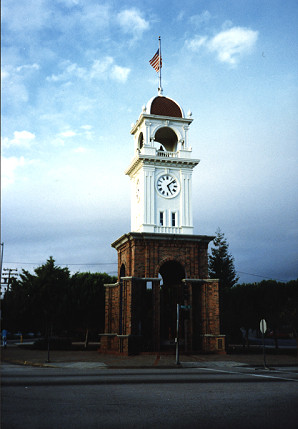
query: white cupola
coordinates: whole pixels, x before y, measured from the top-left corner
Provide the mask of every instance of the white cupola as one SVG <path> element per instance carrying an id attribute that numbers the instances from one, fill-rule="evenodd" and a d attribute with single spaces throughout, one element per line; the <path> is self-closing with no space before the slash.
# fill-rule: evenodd
<path id="1" fill-rule="evenodd" d="M 137 232 L 146 232 L 184 234 L 193 234 L 193 229 L 191 192 L 192 178 L 192 170 L 200 161 L 191 158 L 192 150 L 189 144 L 188 137 L 189 126 L 192 122 L 191 113 L 186 117 L 182 108 L 177 102 L 167 97 L 159 95 L 151 99 L 143 109 L 136 123 L 132 126 L 131 133 L 134 137 L 134 148 L 135 156 L 125 173 L 130 176 L 132 189 L 131 200 L 131 230 Z"/>

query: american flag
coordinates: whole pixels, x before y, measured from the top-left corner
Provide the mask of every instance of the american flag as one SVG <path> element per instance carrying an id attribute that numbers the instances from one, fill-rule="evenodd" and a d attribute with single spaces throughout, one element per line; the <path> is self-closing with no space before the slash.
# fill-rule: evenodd
<path id="1" fill-rule="evenodd" d="M 162 57 L 161 59 L 159 48 L 152 58 L 149 62 L 152 67 L 157 71 L 155 72 L 159 72 L 159 71 L 162 66 Z"/>

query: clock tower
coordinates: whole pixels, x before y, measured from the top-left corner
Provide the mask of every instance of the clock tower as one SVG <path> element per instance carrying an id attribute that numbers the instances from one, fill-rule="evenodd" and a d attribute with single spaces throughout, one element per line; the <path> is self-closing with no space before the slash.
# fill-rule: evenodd
<path id="1" fill-rule="evenodd" d="M 134 137 L 134 158 L 125 173 L 131 178 L 131 231 L 137 232 L 183 234 L 193 234 L 192 201 L 192 170 L 200 161 L 191 157 L 192 151 L 188 141 L 188 135 L 189 127 L 192 122 L 191 113 L 186 116 L 180 105 L 172 99 L 159 95 L 151 99 L 143 109 L 136 123 L 132 125 L 131 133 Z"/>
<path id="2" fill-rule="evenodd" d="M 193 120 L 190 113 L 186 115 L 180 105 L 173 99 L 163 96 L 160 90 L 159 95 L 150 99 L 131 129 L 131 133 L 134 138 L 134 156 L 125 174 L 129 176 L 131 184 L 131 231 L 123 235 L 111 244 L 118 252 L 118 282 L 106 285 L 105 300 L 105 333 L 101 335 L 101 352 L 126 354 L 148 352 L 172 351 L 175 346 L 175 337 L 180 337 L 180 341 L 186 352 L 224 352 L 224 336 L 219 333 L 219 318 L 218 279 L 208 279 L 208 244 L 215 237 L 203 235 L 194 235 L 193 230 L 192 203 L 192 172 L 200 161 L 193 158 L 188 136 L 189 128 Z M 177 304 L 184 312 L 177 330 Z"/>

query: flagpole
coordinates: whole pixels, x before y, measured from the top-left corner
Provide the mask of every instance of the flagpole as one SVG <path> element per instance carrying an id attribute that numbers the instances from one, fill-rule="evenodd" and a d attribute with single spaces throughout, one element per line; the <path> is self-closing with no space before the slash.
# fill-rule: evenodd
<path id="1" fill-rule="evenodd" d="M 158 94 L 161 95 L 162 95 L 163 91 L 161 84 L 161 60 L 162 62 L 161 57 L 162 59 L 161 54 L 161 38 L 159 35 L 159 83 Z"/>

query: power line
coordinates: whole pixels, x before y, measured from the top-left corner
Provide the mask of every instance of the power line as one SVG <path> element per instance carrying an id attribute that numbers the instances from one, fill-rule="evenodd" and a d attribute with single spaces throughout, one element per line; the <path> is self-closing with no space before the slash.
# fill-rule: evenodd
<path id="1" fill-rule="evenodd" d="M 89 266 L 112 265 L 118 265 L 118 263 L 116 262 L 114 263 L 57 263 L 57 265 L 70 265 L 85 266 Z M 8 261 L 4 263 L 7 264 L 12 264 L 31 265 L 37 265 L 42 264 L 44 263 L 38 262 L 8 262 Z"/>
<path id="2" fill-rule="evenodd" d="M 102 263 L 57 263 L 57 265 L 62 266 L 101 266 L 114 265 L 118 265 L 117 261 L 113 263 L 109 262 L 105 263 L 101 262 Z M 243 274 L 251 276 L 270 280 L 274 280 L 284 282 L 288 281 L 286 280 L 278 279 L 258 274 L 243 272 L 237 270 L 238 275 L 239 274 Z M 39 265 L 43 263 L 37 262 L 7 262 L 9 261 L 3 263 L 7 264 L 11 264 L 30 265 Z"/>
<path id="3" fill-rule="evenodd" d="M 286 280 L 278 279 L 274 279 L 271 277 L 264 276 L 262 275 L 249 273 L 238 271 L 237 272 L 237 273 L 242 274 L 248 275 L 261 278 L 270 280 L 274 280 L 284 282 L 286 282 Z"/>

